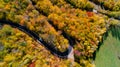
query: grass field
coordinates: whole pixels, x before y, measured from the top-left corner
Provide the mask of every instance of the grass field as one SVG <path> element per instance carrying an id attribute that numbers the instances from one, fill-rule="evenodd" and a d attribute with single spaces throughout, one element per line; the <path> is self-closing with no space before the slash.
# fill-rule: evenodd
<path id="1" fill-rule="evenodd" d="M 105 40 L 103 40 L 103 43 L 102 43 L 100 48 L 96 55 L 96 59 L 95 60 L 96 67 L 120 67 L 120 37 L 119 39 L 120 35 L 120 28 L 118 27 L 114 27 L 116 26 L 113 27 L 109 30 L 107 34 L 108 34 Z"/>

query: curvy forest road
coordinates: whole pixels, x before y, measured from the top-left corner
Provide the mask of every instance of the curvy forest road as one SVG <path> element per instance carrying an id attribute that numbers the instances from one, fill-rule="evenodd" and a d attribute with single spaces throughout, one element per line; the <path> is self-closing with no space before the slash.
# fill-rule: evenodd
<path id="1" fill-rule="evenodd" d="M 22 26 L 18 24 L 8 20 L 2 19 L 0 19 L 0 23 L 5 24 L 7 24 L 20 30 L 26 33 L 37 41 L 43 46 L 47 49 L 53 54 L 61 58 L 69 58 L 70 57 L 69 54 L 70 56 L 72 51 L 73 53 L 73 46 L 72 48 L 71 43 L 69 46 L 67 50 L 63 52 L 61 52 L 57 49 L 54 47 L 53 46 L 53 45 L 47 43 L 41 38 L 33 32 L 24 26 Z M 70 44 L 70 41 L 69 42 Z"/>

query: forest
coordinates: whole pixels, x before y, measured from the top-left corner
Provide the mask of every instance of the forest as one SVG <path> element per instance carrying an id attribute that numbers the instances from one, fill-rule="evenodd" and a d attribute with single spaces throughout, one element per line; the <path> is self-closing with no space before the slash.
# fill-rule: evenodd
<path id="1" fill-rule="evenodd" d="M 112 31 L 112 35 L 117 38 L 120 39 L 120 35 L 119 37 L 120 32 L 118 31 L 120 26 L 119 21 L 120 23 L 120 0 L 0 0 L 0 67 L 100 67 L 98 66 L 100 65 L 96 66 L 97 62 L 99 63 L 96 59 L 96 65 L 95 63 L 95 58 L 97 58 L 96 54 L 97 52 L 100 48 L 105 39 L 104 35 L 105 36 L 109 35 L 109 31 L 113 30 Z M 57 55 L 61 52 L 67 51 L 70 47 L 71 46 L 72 46 L 73 54 L 72 53 L 73 57 L 72 59 L 67 58 L 63 58 Z M 23 28 L 29 30 L 33 32 L 45 42 L 45 44 L 49 44 L 47 48 L 46 50 L 46 47 L 42 42 L 40 43 L 33 37 L 29 36 L 29 33 L 26 33 L 27 31 L 22 30 Z M 21 26 L 15 27 L 11 26 L 8 24 L 4 24 L 4 21 L 9 21 L 15 23 L 13 24 L 18 24 Z M 49 47 L 54 48 L 59 51 L 54 54 L 55 50 L 54 52 L 50 51 Z M 111 40 L 106 43 L 111 43 L 112 37 Z M 17 28 L 21 27 L 22 28 L 21 30 Z M 112 45 L 107 45 L 110 46 Z"/>

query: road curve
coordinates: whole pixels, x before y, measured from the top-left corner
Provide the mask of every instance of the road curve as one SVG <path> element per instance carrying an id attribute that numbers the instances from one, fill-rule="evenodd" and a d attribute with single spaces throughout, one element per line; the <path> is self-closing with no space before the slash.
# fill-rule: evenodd
<path id="1" fill-rule="evenodd" d="M 69 44 L 69 46 L 67 50 L 63 52 L 60 51 L 53 46 L 53 44 L 49 44 L 47 43 L 40 37 L 30 30 L 24 26 L 21 25 L 13 22 L 9 20 L 4 19 L 0 19 L 0 23 L 9 25 L 18 29 L 26 33 L 37 41 L 43 46 L 47 49 L 53 54 L 59 57 L 60 58 L 68 58 L 68 57 L 71 52 L 73 48 L 71 45 L 72 44 Z M 70 41 L 68 42 L 70 43 Z"/>

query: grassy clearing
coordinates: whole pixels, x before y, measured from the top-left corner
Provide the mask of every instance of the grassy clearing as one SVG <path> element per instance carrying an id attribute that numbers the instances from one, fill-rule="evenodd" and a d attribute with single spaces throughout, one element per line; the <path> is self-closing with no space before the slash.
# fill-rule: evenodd
<path id="1" fill-rule="evenodd" d="M 120 37 L 119 39 L 120 35 L 120 32 L 119 34 L 120 30 L 119 27 L 114 27 L 116 26 L 112 27 L 108 33 L 108 35 L 101 45 L 101 46 L 98 52 L 97 52 L 95 61 L 96 67 L 120 67 L 120 58 L 119 60 L 120 54 Z"/>

